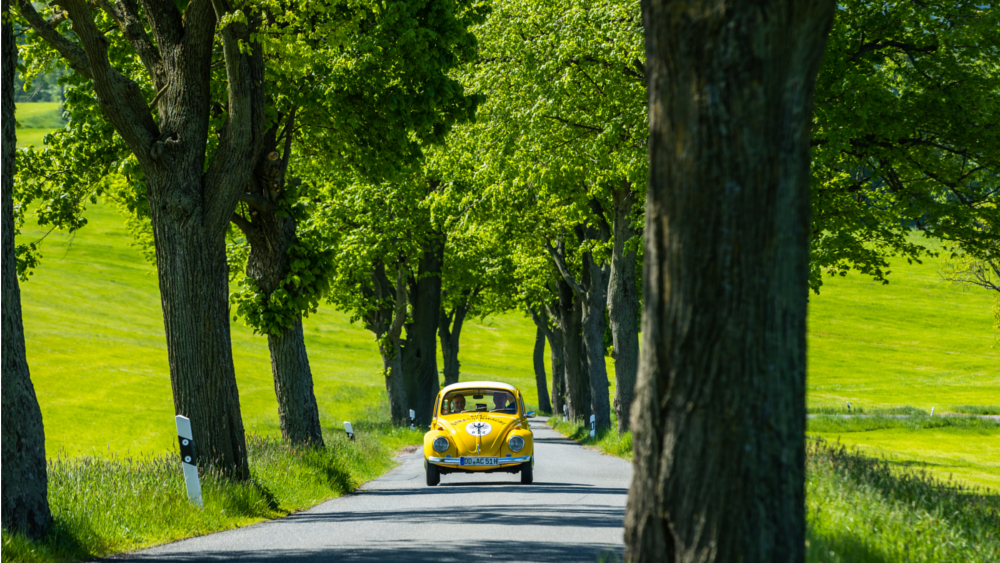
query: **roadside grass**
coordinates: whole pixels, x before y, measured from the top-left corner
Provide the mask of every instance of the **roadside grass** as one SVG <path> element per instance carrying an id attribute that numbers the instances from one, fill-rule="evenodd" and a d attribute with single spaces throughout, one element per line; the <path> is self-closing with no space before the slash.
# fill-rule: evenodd
<path id="1" fill-rule="evenodd" d="M 854 562 L 859 563 L 918 562 L 1000 562 L 1000 495 L 982 490 L 943 482 L 924 472 L 898 470 L 891 462 L 822 441 L 810 441 L 807 448 L 807 561 L 814 563 Z"/>
<path id="2" fill-rule="evenodd" d="M 958 406 L 954 406 L 950 408 L 951 412 L 976 415 L 990 415 L 995 416 L 1000 415 L 1000 406 L 994 405 L 981 406 L 971 405 L 962 405 Z"/>
<path id="3" fill-rule="evenodd" d="M 612 429 L 599 433 L 594 438 L 590 437 L 590 429 L 588 424 L 578 420 L 572 420 L 562 423 L 562 416 L 553 416 L 548 419 L 547 424 L 557 431 L 587 447 L 593 448 L 606 454 L 623 458 L 631 461 L 633 456 L 631 435 L 629 431 L 620 437 L 617 431 L 617 422 L 616 418 L 612 412 Z"/>
<path id="4" fill-rule="evenodd" d="M 937 478 L 1000 491 L 1000 421 L 972 416 L 918 416 L 906 417 L 866 416 L 860 417 L 818 416 L 808 419 L 808 434 L 813 437 L 850 446 L 869 455 L 883 456 L 891 466 L 901 469 L 919 469 Z"/>
<path id="5" fill-rule="evenodd" d="M 856 415 L 860 414 L 873 415 L 929 415 L 928 411 L 909 406 L 893 407 L 874 407 L 868 408 L 853 404 L 847 409 L 846 404 L 841 407 L 828 406 L 820 407 L 813 407 L 808 409 L 808 414 L 829 415 Z"/>
<path id="6" fill-rule="evenodd" d="M 204 508 L 200 509 L 187 501 L 179 456 L 175 453 L 125 457 L 110 452 L 98 457 L 56 457 L 49 460 L 49 498 L 55 521 L 54 530 L 40 543 L 3 531 L 3 561 L 45 562 L 72 561 L 108 556 L 185 538 L 238 527 L 289 514 L 349 492 L 393 467 L 393 453 L 404 446 L 421 443 L 422 432 L 393 427 L 386 422 L 360 421 L 354 424 L 356 441 L 348 441 L 344 433 L 325 433 L 326 448 L 293 448 L 271 436 L 249 435 L 247 442 L 252 478 L 249 482 L 236 482 L 212 472 L 201 474 Z"/>

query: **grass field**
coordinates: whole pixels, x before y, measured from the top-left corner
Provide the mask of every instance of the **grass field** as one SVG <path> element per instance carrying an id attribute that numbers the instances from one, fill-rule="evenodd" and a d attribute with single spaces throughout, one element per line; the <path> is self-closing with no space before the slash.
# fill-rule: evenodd
<path id="1" fill-rule="evenodd" d="M 19 124 L 16 133 L 18 147 L 32 146 L 40 147 L 45 135 L 55 129 L 62 127 L 64 123 L 60 111 L 60 103 L 21 103 L 16 105 L 16 119 Z"/>
<path id="2" fill-rule="evenodd" d="M 48 455 L 76 455 L 109 452 L 137 454 L 163 452 L 173 448 L 176 441 L 171 390 L 155 269 L 143 261 L 112 207 L 100 205 L 88 209 L 89 224 L 74 236 L 52 233 L 42 242 L 43 263 L 22 289 L 28 361 L 45 422 Z M 342 421 L 358 418 L 368 406 L 379 403 L 384 393 L 380 359 L 372 334 L 328 306 L 304 322 L 322 424 L 328 428 L 341 428 Z M 463 331 L 461 355 L 463 379 L 497 379 L 515 384 L 526 392 L 527 400 L 534 403 L 537 398 L 531 364 L 534 331 L 531 321 L 517 313 L 467 322 Z M 232 328 L 233 349 L 243 417 L 247 430 L 266 435 L 280 435 L 266 340 L 237 321 Z M 45 231 L 25 228 L 22 239 L 39 239 Z"/>

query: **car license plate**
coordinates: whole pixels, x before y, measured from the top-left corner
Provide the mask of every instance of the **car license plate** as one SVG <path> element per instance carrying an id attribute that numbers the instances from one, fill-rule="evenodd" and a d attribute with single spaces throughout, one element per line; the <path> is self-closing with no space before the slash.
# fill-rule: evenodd
<path id="1" fill-rule="evenodd" d="M 460 457 L 460 466 L 498 466 L 498 457 Z"/>

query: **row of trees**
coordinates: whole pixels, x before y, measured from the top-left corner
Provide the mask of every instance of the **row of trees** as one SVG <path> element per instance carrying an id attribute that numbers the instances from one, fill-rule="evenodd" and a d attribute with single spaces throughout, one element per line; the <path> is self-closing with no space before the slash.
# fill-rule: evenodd
<path id="1" fill-rule="evenodd" d="M 798 559 L 803 547 L 805 312 L 808 288 L 819 291 L 822 275 L 855 269 L 884 281 L 893 253 L 916 259 L 927 251 L 910 236 L 915 227 L 977 261 L 996 256 L 999 147 L 998 11 L 958 0 L 935 6 L 844 1 L 835 18 L 831 1 L 808 6 L 774 0 L 755 8 L 686 2 L 684 9 L 619 0 L 505 1 L 434 0 L 344 4 L 331 0 L 290 5 L 279 2 L 68 0 L 41 10 L 24 0 L 3 21 L 23 32 L 20 59 L 28 75 L 65 65 L 67 129 L 50 138 L 46 152 L 21 151 L 12 187 L 13 143 L 4 124 L 4 405 L 17 404 L 18 419 L 4 415 L 3 526 L 39 534 L 46 524 L 42 425 L 27 373 L 19 327 L 15 270 L 24 278 L 40 257 L 30 243 L 15 250 L 11 232 L 36 208 L 39 221 L 70 229 L 82 227 L 85 202 L 101 194 L 124 210 L 127 224 L 158 270 L 176 411 L 193 419 L 200 462 L 241 479 L 249 476 L 229 339 L 230 311 L 268 339 L 283 436 L 293 444 L 323 445 L 301 319 L 326 303 L 350 312 L 377 340 L 393 422 L 402 423 L 410 407 L 426 425 L 440 381 L 435 351 L 440 340 L 445 384 L 459 380 L 459 343 L 465 319 L 517 308 L 536 323 L 535 365 L 541 410 L 595 418 L 598 430 L 635 431 L 636 471 L 627 519 L 629 559 L 696 558 Z M 22 383 L 8 385 L 8 340 L 21 349 Z M 609 332 L 617 382 L 612 399 L 605 362 Z M 551 382 L 545 376 L 544 340 L 549 343 Z M 15 473 L 11 455 L 34 469 Z"/>

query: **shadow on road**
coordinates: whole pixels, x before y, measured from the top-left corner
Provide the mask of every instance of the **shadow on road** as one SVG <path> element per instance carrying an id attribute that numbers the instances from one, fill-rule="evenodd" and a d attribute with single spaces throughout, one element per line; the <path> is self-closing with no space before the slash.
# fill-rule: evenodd
<path id="1" fill-rule="evenodd" d="M 379 495 L 390 496 L 460 494 L 465 495 L 470 493 L 467 487 L 487 487 L 489 493 L 544 494 L 618 495 L 627 496 L 628 488 L 606 487 L 597 487 L 586 485 L 536 482 L 532 485 L 521 485 L 514 482 L 445 482 L 450 476 L 442 476 L 442 483 L 436 487 L 424 487 L 409 489 L 384 489 L 363 490 L 356 494 L 363 495 Z"/>
<path id="2" fill-rule="evenodd" d="M 431 521 L 445 525 L 449 524 L 466 525 L 490 525 L 548 527 L 565 527 L 569 523 L 576 527 L 587 528 L 621 528 L 624 517 L 624 508 L 613 508 L 595 505 L 564 504 L 560 505 L 544 505 L 545 513 L 535 513 L 530 505 L 519 507 L 516 511 L 505 505 L 482 505 L 452 508 L 448 507 L 404 510 L 389 510 L 354 512 L 304 512 L 292 515 L 276 522 L 277 525 L 297 525 L 305 522 L 314 523 L 342 524 L 349 522 L 369 521 L 377 523 L 390 522 L 397 524 L 421 524 Z"/>
<path id="3" fill-rule="evenodd" d="M 398 541 L 383 541 L 373 550 L 358 548 L 335 548 L 311 550 L 277 550 L 264 552 L 246 551 L 207 552 L 172 554 L 137 554 L 130 558 L 154 563 L 173 563 L 203 561 L 240 561 L 250 563 L 269 563 L 277 561 L 288 561 L 294 563 L 345 561 L 356 563 L 382 563 L 390 553 L 390 560 L 411 563 L 467 563 L 471 560 L 486 559 L 497 561 L 533 561 L 545 563 L 575 561 L 620 561 L 621 550 L 554 542 L 529 542 L 443 538 L 432 545 Z"/>

